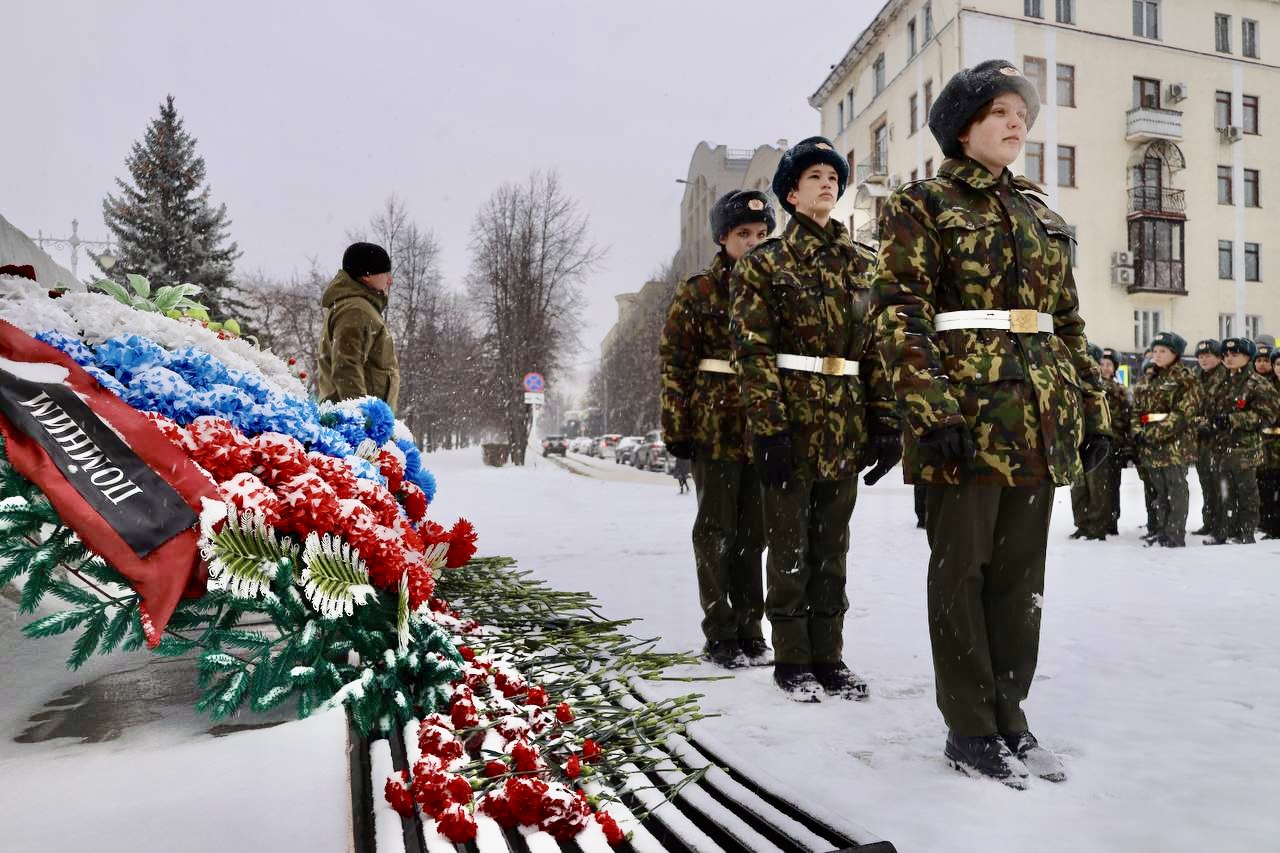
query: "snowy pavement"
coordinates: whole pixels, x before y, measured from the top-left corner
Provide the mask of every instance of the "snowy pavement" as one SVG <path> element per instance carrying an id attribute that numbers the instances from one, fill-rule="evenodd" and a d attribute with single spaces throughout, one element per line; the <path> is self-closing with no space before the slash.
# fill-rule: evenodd
<path id="1" fill-rule="evenodd" d="M 1132 469 L 1124 471 L 1122 537 L 1102 542 L 1073 541 L 1068 491 L 1058 490 L 1051 537 L 1039 671 L 1026 711 L 1041 742 L 1063 754 L 1072 778 L 1061 786 L 1038 781 L 1025 793 L 962 777 L 947 767 L 940 754 L 945 730 L 935 705 L 925 606 L 926 542 L 914 525 L 912 494 L 896 472 L 875 488 L 862 489 L 852 523 L 845 659 L 871 682 L 870 701 L 801 706 L 785 701 L 771 687 L 768 668 L 741 672 L 728 681 L 660 685 L 660 690 L 705 692 L 704 709 L 723 715 L 697 724 L 695 734 L 739 766 L 774 780 L 817 811 L 864 827 L 904 851 L 1247 851 L 1280 850 L 1280 732 L 1280 541 L 1205 549 L 1194 536 L 1185 550 L 1145 549 L 1139 538 L 1143 515 L 1140 483 Z M 528 468 L 485 468 L 474 448 L 425 456 L 441 485 L 431 516 L 444 523 L 465 515 L 480 531 L 480 554 L 508 554 L 559 588 L 595 592 L 610 617 L 643 617 L 634 633 L 662 637 L 666 649 L 694 649 L 702 643 L 689 533 L 696 504 L 692 494 L 680 496 L 674 480 L 654 473 L 641 483 L 615 480 L 612 462 L 591 460 L 600 476 L 576 476 L 556 462 L 535 457 Z M 1193 474 L 1192 523 L 1199 520 L 1199 498 Z"/>

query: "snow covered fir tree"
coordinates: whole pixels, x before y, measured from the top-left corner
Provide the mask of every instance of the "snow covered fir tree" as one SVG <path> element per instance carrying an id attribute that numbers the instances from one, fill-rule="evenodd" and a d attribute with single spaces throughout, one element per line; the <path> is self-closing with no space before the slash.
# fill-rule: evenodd
<path id="1" fill-rule="evenodd" d="M 142 141 L 134 143 L 126 163 L 132 182 L 117 178 L 118 196 L 109 194 L 103 203 L 104 220 L 119 244 L 119 262 L 111 272 L 118 277 L 131 272 L 145 276 L 156 286 L 190 283 L 200 285 L 204 302 L 216 316 L 231 316 L 244 308 L 237 300 L 232 279 L 234 263 L 241 254 L 236 243 L 230 240 L 226 206 L 211 203 L 204 159 L 196 153 L 196 139 L 185 130 L 171 94 L 160 107 L 159 116 L 151 122 Z"/>

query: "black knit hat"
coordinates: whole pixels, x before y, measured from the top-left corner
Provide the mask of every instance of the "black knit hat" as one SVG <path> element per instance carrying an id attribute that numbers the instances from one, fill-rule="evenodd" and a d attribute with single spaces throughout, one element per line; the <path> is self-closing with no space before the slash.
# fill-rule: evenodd
<path id="1" fill-rule="evenodd" d="M 764 223 L 770 233 L 776 228 L 776 220 L 773 210 L 765 193 L 755 190 L 737 190 L 728 192 L 717 200 L 710 211 L 710 225 L 714 241 L 718 244 L 733 230 L 740 225 L 750 223 Z"/>
<path id="2" fill-rule="evenodd" d="M 1088 344 L 1087 348 L 1087 352 L 1090 358 L 1097 362 L 1101 361 L 1103 354 L 1103 350 L 1095 344 Z"/>
<path id="3" fill-rule="evenodd" d="M 1181 357 L 1185 351 L 1186 345 L 1186 340 L 1176 333 L 1168 332 L 1161 332 L 1153 338 L 1150 343 L 1150 347 L 1163 346 L 1173 351 L 1177 356 Z"/>
<path id="4" fill-rule="evenodd" d="M 1121 364 L 1120 358 L 1117 352 L 1111 348 L 1103 348 L 1101 355 L 1097 360 L 1100 362 L 1103 360 L 1110 360 L 1115 368 L 1118 368 Z"/>
<path id="5" fill-rule="evenodd" d="M 1198 342 L 1195 349 L 1195 355 L 1208 354 L 1212 354 L 1218 356 L 1222 355 L 1221 343 L 1215 339 L 1205 339 Z"/>
<path id="6" fill-rule="evenodd" d="M 1035 86 L 1011 62 L 996 59 L 983 62 L 971 68 L 959 71 L 948 81 L 931 107 L 928 118 L 929 127 L 946 157 L 963 157 L 963 147 L 958 138 L 975 114 L 996 97 L 1006 92 L 1013 92 L 1021 95 L 1027 106 L 1027 129 L 1033 126 L 1040 108 L 1040 100 Z"/>
<path id="7" fill-rule="evenodd" d="M 1257 355 L 1257 347 L 1251 339 L 1241 337 L 1225 338 L 1222 343 L 1222 352 L 1224 356 L 1228 354 L 1240 354 L 1245 355 L 1251 360 Z"/>
<path id="8" fill-rule="evenodd" d="M 790 214 L 794 215 L 796 209 L 787 199 L 788 194 L 797 188 L 800 177 L 807 169 L 816 164 L 825 163 L 833 167 L 837 173 L 838 183 L 837 199 L 844 193 L 849 177 L 849 165 L 846 159 L 834 149 L 831 141 L 819 135 L 802 140 L 784 153 L 777 167 L 772 183 L 772 189 L 782 207 Z"/>
<path id="9" fill-rule="evenodd" d="M 362 277 L 391 271 L 391 260 L 386 250 L 376 244 L 364 242 L 357 242 L 350 245 L 343 254 L 342 267 L 352 278 L 358 279 Z"/>

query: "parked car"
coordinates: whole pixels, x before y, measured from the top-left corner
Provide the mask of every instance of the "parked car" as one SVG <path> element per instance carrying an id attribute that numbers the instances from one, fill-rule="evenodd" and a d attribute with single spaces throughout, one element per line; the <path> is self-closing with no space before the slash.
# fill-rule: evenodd
<path id="1" fill-rule="evenodd" d="M 566 455 L 568 448 L 568 441 L 566 437 L 562 435 L 549 435 L 544 437 L 542 444 L 542 455 L 544 458 L 553 453 L 557 453 L 563 457 Z"/>
<path id="2" fill-rule="evenodd" d="M 643 436 L 628 436 L 621 439 L 615 449 L 614 461 L 618 464 L 630 464 L 632 454 L 634 450 L 643 440 Z"/>
<path id="3" fill-rule="evenodd" d="M 668 454 L 660 430 L 655 430 L 646 434 L 632 453 L 632 462 L 633 466 L 644 470 L 663 471 L 667 469 Z"/>
<path id="4" fill-rule="evenodd" d="M 588 453 L 592 442 L 592 437 L 579 437 L 572 440 L 568 451 L 580 454 L 584 454 Z"/>
<path id="5" fill-rule="evenodd" d="M 596 446 L 596 455 L 603 459 L 614 457 L 618 442 L 624 437 L 620 434 L 607 434 L 599 437 Z"/>

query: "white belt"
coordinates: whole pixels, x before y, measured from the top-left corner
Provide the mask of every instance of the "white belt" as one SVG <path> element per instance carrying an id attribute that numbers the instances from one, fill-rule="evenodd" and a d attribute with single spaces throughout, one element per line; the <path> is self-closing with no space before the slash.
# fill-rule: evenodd
<path id="1" fill-rule="evenodd" d="M 782 369 L 802 371 L 832 376 L 859 376 L 859 361 L 833 356 L 818 357 L 814 356 L 803 356 L 788 354 L 778 354 L 776 358 L 777 367 Z"/>
<path id="2" fill-rule="evenodd" d="M 1142 424 L 1151 423 L 1157 423 L 1169 418 L 1169 413 L 1148 413 L 1141 416 L 1140 420 Z"/>
<path id="3" fill-rule="evenodd" d="M 737 374 L 729 360 L 719 359 L 704 358 L 698 364 L 698 370 L 715 373 L 730 374 Z"/>
<path id="4" fill-rule="evenodd" d="M 1280 427 L 1268 427 L 1262 429 L 1261 432 L 1268 435 L 1280 435 Z"/>
<path id="5" fill-rule="evenodd" d="M 944 331 L 960 329 L 992 329 L 1009 331 L 1021 334 L 1054 333 L 1053 315 L 1029 309 L 1013 309 L 1011 310 L 962 310 L 942 312 L 935 315 L 934 326 L 936 331 Z"/>

